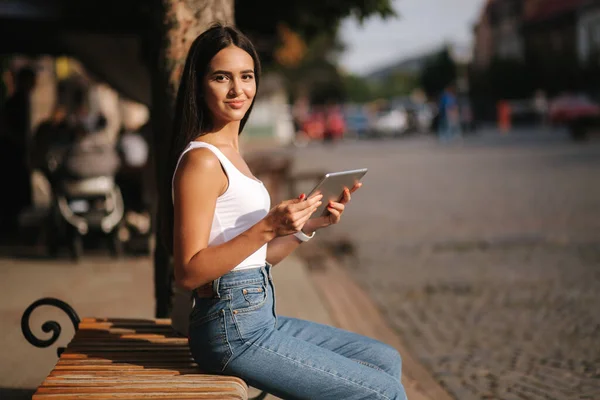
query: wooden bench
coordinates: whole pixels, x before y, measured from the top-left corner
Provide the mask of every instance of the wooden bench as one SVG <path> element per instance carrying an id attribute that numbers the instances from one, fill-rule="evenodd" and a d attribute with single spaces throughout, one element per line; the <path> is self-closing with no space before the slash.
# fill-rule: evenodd
<path id="1" fill-rule="evenodd" d="M 51 339 L 41 340 L 33 335 L 29 326 L 29 318 L 35 308 L 45 305 L 57 306 L 68 314 L 77 332 L 66 348 L 58 348 L 59 361 L 34 394 L 33 400 L 56 399 L 208 399 L 248 399 L 248 387 L 244 381 L 236 377 L 205 374 L 201 372 L 191 356 L 186 338 L 179 336 L 170 326 L 170 319 L 127 319 L 85 318 L 80 320 L 74 310 L 65 303 L 56 299 L 46 298 L 34 302 L 25 312 L 21 322 L 23 334 L 29 342 L 38 347 L 49 347 L 59 338 L 61 327 L 57 322 L 49 321 L 42 325 L 42 330 L 53 333 Z M 265 398 L 263 393 L 257 398 Z"/>

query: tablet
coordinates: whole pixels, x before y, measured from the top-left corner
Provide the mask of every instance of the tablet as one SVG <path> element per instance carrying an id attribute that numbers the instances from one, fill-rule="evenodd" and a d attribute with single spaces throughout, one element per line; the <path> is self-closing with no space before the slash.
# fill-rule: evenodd
<path id="1" fill-rule="evenodd" d="M 346 186 L 350 190 L 367 172 L 367 168 L 352 170 L 331 173 L 327 173 L 309 194 L 307 198 L 318 192 L 323 194 L 322 203 L 312 215 L 311 218 L 315 218 L 323 215 L 328 212 L 327 208 L 329 201 L 338 201 L 342 198 L 344 189 Z"/>

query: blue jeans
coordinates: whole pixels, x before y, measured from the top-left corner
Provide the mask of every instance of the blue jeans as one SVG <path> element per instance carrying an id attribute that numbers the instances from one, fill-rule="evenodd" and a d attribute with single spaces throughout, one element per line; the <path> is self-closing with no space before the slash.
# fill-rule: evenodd
<path id="1" fill-rule="evenodd" d="M 439 124 L 438 132 L 439 140 L 443 142 L 450 141 L 455 138 L 461 136 L 460 124 L 456 122 L 452 122 L 445 118 L 441 118 Z"/>
<path id="2" fill-rule="evenodd" d="M 407 399 L 401 380 L 401 359 L 399 353 L 392 347 L 370 338 L 325 325 L 276 315 L 274 290 L 270 264 L 260 268 L 231 272 L 213 282 L 213 298 L 199 298 L 195 294 L 195 304 L 190 317 L 190 346 L 192 354 L 201 369 L 210 373 L 233 375 L 241 378 L 254 387 L 285 399 Z"/>

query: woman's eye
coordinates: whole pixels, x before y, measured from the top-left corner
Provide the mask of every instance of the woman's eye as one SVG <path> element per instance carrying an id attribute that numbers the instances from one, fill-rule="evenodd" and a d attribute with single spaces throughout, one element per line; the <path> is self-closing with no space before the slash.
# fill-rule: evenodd
<path id="1" fill-rule="evenodd" d="M 228 79 L 227 76 L 223 75 L 218 75 L 214 77 L 217 82 L 223 82 L 227 80 Z"/>
<path id="2" fill-rule="evenodd" d="M 242 79 L 246 80 L 250 80 L 254 78 L 252 74 L 245 74 L 247 75 L 243 75 L 242 78 Z"/>

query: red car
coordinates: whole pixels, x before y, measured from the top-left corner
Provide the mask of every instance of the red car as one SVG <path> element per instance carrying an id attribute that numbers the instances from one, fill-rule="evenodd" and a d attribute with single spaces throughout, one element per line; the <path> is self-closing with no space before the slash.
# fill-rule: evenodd
<path id="1" fill-rule="evenodd" d="M 552 124 L 561 125 L 566 125 L 569 129 L 572 138 L 576 140 L 583 140 L 587 137 L 591 130 L 600 127 L 600 105 L 583 95 L 564 95 L 556 98 L 550 103 L 549 110 L 549 119 Z"/>

